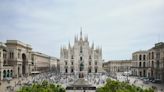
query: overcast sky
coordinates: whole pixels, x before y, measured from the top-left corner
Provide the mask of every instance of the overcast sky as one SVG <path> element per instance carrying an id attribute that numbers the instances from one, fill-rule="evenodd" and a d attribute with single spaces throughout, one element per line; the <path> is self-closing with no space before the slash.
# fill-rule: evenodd
<path id="1" fill-rule="evenodd" d="M 31 44 L 34 51 L 37 51 L 60 58 L 60 45 L 68 45 L 69 41 L 73 44 L 74 40 L 74 36 L 80 34 L 80 26 L 83 30 L 83 34 L 88 36 L 90 43 L 94 42 L 96 46 L 102 47 L 103 51 L 103 57 L 106 61 L 108 60 L 131 59 L 131 53 L 140 50 L 146 50 L 154 46 L 155 43 L 159 41 L 164 41 L 164 0 L 0 0 L 0 41 L 4 42 L 8 39 L 14 39 L 19 40 L 26 43 Z"/>

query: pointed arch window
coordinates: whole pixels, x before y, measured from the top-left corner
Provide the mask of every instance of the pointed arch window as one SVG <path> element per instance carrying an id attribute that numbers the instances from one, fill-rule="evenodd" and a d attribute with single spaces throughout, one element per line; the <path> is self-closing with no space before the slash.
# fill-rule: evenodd
<path id="1" fill-rule="evenodd" d="M 98 69 L 96 68 L 95 68 L 95 72 L 96 74 Z"/>
<path id="2" fill-rule="evenodd" d="M 97 65 L 97 61 L 95 61 L 95 65 Z"/>
<path id="3" fill-rule="evenodd" d="M 74 62 L 72 60 L 71 64 L 74 65 Z"/>
<path id="4" fill-rule="evenodd" d="M 74 56 L 72 54 L 71 59 L 74 59 Z"/>
<path id="5" fill-rule="evenodd" d="M 68 71 L 66 67 L 65 72 L 66 74 Z"/>
<path id="6" fill-rule="evenodd" d="M 89 65 L 91 65 L 91 61 L 89 61 Z"/>
<path id="7" fill-rule="evenodd" d="M 90 54 L 89 59 L 93 59 L 92 58 Z"/>
<path id="8" fill-rule="evenodd" d="M 71 67 L 71 73 L 75 72 L 74 71 L 73 67 L 72 69 Z"/>
<path id="9" fill-rule="evenodd" d="M 91 66 L 88 70 L 88 73 L 91 73 Z"/>
<path id="10" fill-rule="evenodd" d="M 80 61 L 84 60 L 82 59 L 84 58 L 80 57 Z"/>
<path id="11" fill-rule="evenodd" d="M 83 71 L 84 67 L 84 64 L 82 62 L 80 65 L 80 71 Z"/>
<path id="12" fill-rule="evenodd" d="M 65 61 L 65 65 L 67 65 L 67 61 Z"/>

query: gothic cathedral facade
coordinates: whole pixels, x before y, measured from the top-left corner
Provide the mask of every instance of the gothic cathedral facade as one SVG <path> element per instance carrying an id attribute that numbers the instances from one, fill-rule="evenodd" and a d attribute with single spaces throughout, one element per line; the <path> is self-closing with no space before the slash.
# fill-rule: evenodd
<path id="1" fill-rule="evenodd" d="M 74 40 L 74 44 L 72 47 L 69 42 L 68 48 L 64 47 L 61 47 L 60 56 L 60 72 L 63 74 L 80 74 L 85 75 L 89 73 L 101 73 L 102 71 L 102 61 L 103 63 L 102 56 L 102 48 L 94 48 L 94 44 L 91 45 L 93 46 L 90 46 L 88 41 L 88 37 L 84 37 L 83 39 L 82 32 L 81 30 L 80 37 L 79 39 L 76 35 Z"/>

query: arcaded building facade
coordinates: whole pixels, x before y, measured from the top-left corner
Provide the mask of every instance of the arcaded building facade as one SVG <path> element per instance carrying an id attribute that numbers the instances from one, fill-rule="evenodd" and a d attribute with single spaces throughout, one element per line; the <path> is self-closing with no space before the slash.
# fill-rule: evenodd
<path id="1" fill-rule="evenodd" d="M 28 44 L 26 44 L 20 41 L 16 40 L 7 40 L 6 43 L 4 43 L 0 42 L 0 80 L 8 79 L 9 78 L 16 78 L 26 76 L 28 76 L 33 73 L 39 73 L 51 70 L 57 71 L 57 65 L 58 59 L 54 57 L 49 56 L 42 53 L 32 51 L 32 47 Z"/>
<path id="2" fill-rule="evenodd" d="M 132 65 L 131 69 L 132 71 L 132 75 L 140 77 L 147 77 L 148 75 L 147 71 L 149 67 L 149 65 L 147 64 L 149 64 L 147 56 L 149 56 L 147 54 L 148 52 L 143 50 L 141 51 L 137 51 L 132 54 Z"/>
<path id="3" fill-rule="evenodd" d="M 159 79 L 163 81 L 164 83 L 164 42 L 158 42 L 160 43 L 156 43 L 155 46 L 148 50 L 148 56 L 149 68 L 147 72 L 148 72 L 148 77 L 156 79 Z"/>
<path id="4" fill-rule="evenodd" d="M 16 40 L 7 40 L 7 42 L 5 43 L 1 43 L 0 46 L 0 72 L 1 80 L 5 79 L 5 78 L 27 76 L 30 74 L 31 70 L 31 51 L 32 49 L 30 45 L 26 44 Z"/>
<path id="5" fill-rule="evenodd" d="M 80 33 L 80 37 L 79 39 L 76 35 L 74 40 L 74 44 L 72 47 L 69 42 L 68 48 L 65 47 L 65 46 L 61 48 L 60 55 L 60 72 L 63 74 L 81 74 L 79 73 L 86 75 L 84 74 L 93 73 L 98 73 L 102 72 L 102 61 L 103 63 L 102 56 L 102 49 L 100 48 L 96 48 L 95 50 L 94 45 L 93 43 L 91 47 L 88 40 L 88 37 L 83 38 L 82 36 L 82 32 Z"/>
<path id="6" fill-rule="evenodd" d="M 133 53 L 132 56 L 133 60 L 132 58 L 132 69 L 131 67 L 132 73 L 133 75 L 141 77 L 147 77 L 153 79 L 158 79 L 164 82 L 164 43 L 162 42 L 158 42 L 160 43 L 156 43 L 155 46 L 148 50 L 144 51 L 138 51 Z"/>

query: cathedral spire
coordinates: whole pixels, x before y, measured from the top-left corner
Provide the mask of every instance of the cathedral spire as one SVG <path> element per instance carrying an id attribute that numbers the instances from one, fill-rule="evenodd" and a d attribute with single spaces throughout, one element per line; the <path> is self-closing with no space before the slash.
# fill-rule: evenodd
<path id="1" fill-rule="evenodd" d="M 80 29 L 80 40 L 82 40 L 82 26 Z"/>
<path id="2" fill-rule="evenodd" d="M 88 36 L 85 36 L 85 41 L 88 42 Z"/>
<path id="3" fill-rule="evenodd" d="M 69 40 L 69 48 L 71 48 L 71 45 Z"/>
<path id="4" fill-rule="evenodd" d="M 102 46 L 100 49 L 100 54 L 102 57 Z"/>
<path id="5" fill-rule="evenodd" d="M 82 38 L 82 26 L 80 29 L 80 35 Z"/>
<path id="6" fill-rule="evenodd" d="M 75 36 L 74 41 L 75 42 L 77 42 L 77 38 L 78 40 L 77 36 Z"/>
<path id="7" fill-rule="evenodd" d="M 94 41 L 92 44 L 92 49 L 94 49 Z"/>
<path id="8" fill-rule="evenodd" d="M 62 57 L 63 53 L 63 46 L 61 46 L 60 50 L 60 54 Z"/>

